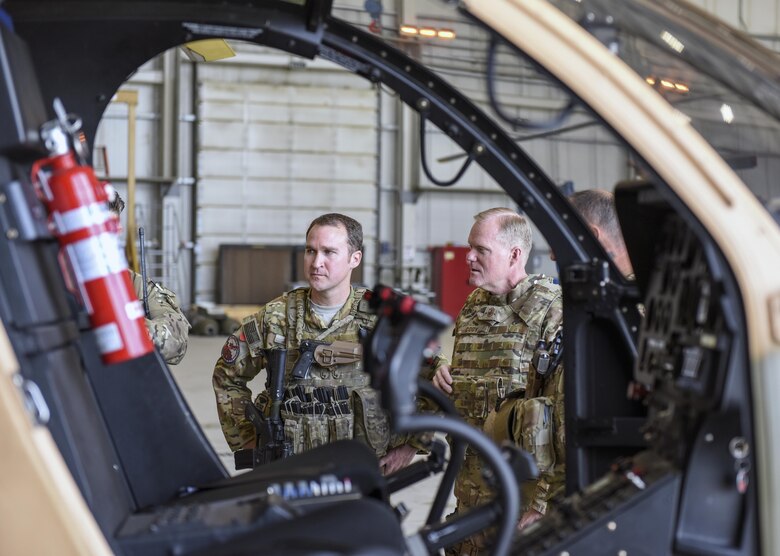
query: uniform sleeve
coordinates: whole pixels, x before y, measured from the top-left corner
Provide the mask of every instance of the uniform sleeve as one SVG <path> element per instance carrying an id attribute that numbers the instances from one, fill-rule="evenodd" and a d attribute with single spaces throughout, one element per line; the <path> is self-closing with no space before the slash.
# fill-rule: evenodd
<path id="1" fill-rule="evenodd" d="M 252 359 L 250 355 L 243 326 L 227 339 L 213 371 L 212 384 L 215 393 L 218 417 L 225 438 L 232 451 L 242 449 L 255 439 L 256 435 L 254 427 L 245 417 L 245 406 L 251 402 L 252 392 L 246 384 L 253 379 L 264 366 L 262 355 Z"/>
<path id="2" fill-rule="evenodd" d="M 167 363 L 172 364 L 178 364 L 183 358 L 186 352 L 190 325 L 178 305 L 175 294 L 170 290 L 158 284 L 150 282 L 148 286 L 148 299 L 150 319 L 146 319 L 146 324 L 153 341 Z"/>
<path id="3" fill-rule="evenodd" d="M 533 496 L 533 500 L 530 507 L 543 514 L 546 513 L 548 503 L 552 498 L 565 489 L 565 442 L 564 419 L 564 395 L 563 390 L 564 370 L 562 362 L 545 381 L 541 394 L 543 396 L 548 396 L 553 399 L 553 412 L 554 434 L 553 445 L 556 464 L 549 470 L 542 473 L 537 481 Z M 542 327 L 542 336 L 551 346 L 555 336 L 561 327 L 563 314 L 562 302 L 560 294 L 552 303 L 545 317 Z"/>
<path id="4" fill-rule="evenodd" d="M 548 471 L 541 473 L 536 483 L 532 501 L 530 507 L 545 515 L 550 500 L 565 490 L 565 435 L 564 422 L 563 365 L 559 365 L 549 378 L 542 395 L 553 397 L 553 414 L 554 432 L 553 445 L 555 456 L 555 465 Z"/>
<path id="5" fill-rule="evenodd" d="M 559 293 L 551 304 L 546 314 L 542 324 L 542 338 L 550 345 L 558 331 L 562 327 L 563 313 L 562 297 Z"/>

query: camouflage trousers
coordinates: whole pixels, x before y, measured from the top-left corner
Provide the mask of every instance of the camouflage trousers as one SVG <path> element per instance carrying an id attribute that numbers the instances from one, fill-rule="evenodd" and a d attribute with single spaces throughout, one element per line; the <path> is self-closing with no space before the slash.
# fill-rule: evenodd
<path id="1" fill-rule="evenodd" d="M 493 499 L 494 491 L 488 486 L 483 477 L 482 471 L 485 464 L 475 451 L 468 448 L 461 468 L 455 482 L 454 493 L 457 500 L 456 510 L 452 515 L 464 513 Z M 475 556 L 489 553 L 496 530 L 493 528 L 476 534 L 444 551 L 448 556 L 461 555 Z"/>
<path id="2" fill-rule="evenodd" d="M 456 510 L 448 517 L 467 512 L 473 508 L 490 502 L 494 497 L 494 492 L 485 482 L 482 475 L 484 465 L 479 457 L 473 451 L 467 454 L 462 468 L 456 480 L 455 493 L 457 500 Z M 493 527 L 476 534 L 446 549 L 444 553 L 448 556 L 480 556 L 490 554 L 497 532 L 497 528 Z M 529 510 L 536 485 L 536 481 L 532 480 L 520 484 L 522 506 L 521 504 L 520 515 Z"/>
<path id="3" fill-rule="evenodd" d="M 552 415 L 552 401 L 548 398 L 536 398 L 527 400 L 522 399 L 506 400 L 499 412 L 491 411 L 484 425 L 484 432 L 498 443 L 510 441 L 520 445 L 524 449 L 534 455 L 539 468 L 546 471 L 554 465 L 555 458 L 551 443 Z M 484 462 L 474 451 L 468 449 L 461 469 L 456 479 L 454 491 L 457 501 L 456 515 L 489 502 L 494 498 L 494 491 L 486 483 L 483 476 Z M 491 529 L 481 532 L 446 550 L 447 555 L 476 555 L 489 553 L 497 530 Z M 530 509 L 537 484 L 536 480 L 524 481 L 520 486 L 521 506 L 521 515 Z"/>

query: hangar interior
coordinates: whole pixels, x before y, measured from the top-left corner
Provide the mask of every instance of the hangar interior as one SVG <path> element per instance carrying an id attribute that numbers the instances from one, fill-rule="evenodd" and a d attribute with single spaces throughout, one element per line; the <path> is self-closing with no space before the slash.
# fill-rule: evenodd
<path id="1" fill-rule="evenodd" d="M 302 279 L 294 252 L 300 252 L 307 224 L 317 215 L 333 211 L 347 213 L 362 222 L 366 241 L 361 283 L 369 285 L 382 281 L 441 305 L 442 296 L 464 297 L 463 277 L 450 272 L 435 276 L 434 267 L 464 256 L 462 251 L 441 250 L 445 246 L 465 246 L 473 214 L 493 206 L 516 206 L 478 164 L 471 165 L 455 184 L 445 189 L 434 185 L 421 168 L 418 114 L 386 88 L 367 81 L 322 58 L 312 60 L 230 38 L 226 43 L 235 55 L 207 62 L 191 50 L 175 48 L 141 66 L 127 81 L 105 111 L 94 141 L 94 160 L 99 176 L 108 178 L 127 200 L 129 136 L 134 133 L 134 217 L 145 230 L 149 276 L 175 290 L 182 305 L 257 305 Z M 490 114 L 486 85 L 487 33 L 472 21 L 454 18 L 452 9 L 431 1 L 361 2 L 335 2 L 334 15 L 380 36 L 430 67 Z M 619 182 L 637 177 L 636 164 L 620 143 L 576 106 L 558 129 L 522 130 L 506 126 L 519 143 L 559 186 L 577 191 L 592 188 L 612 189 Z M 763 200 L 769 203 L 780 195 L 780 187 L 772 178 L 778 148 L 770 131 L 761 145 L 746 146 L 741 128 L 757 123 L 741 115 L 725 129 L 719 104 L 697 103 L 699 131 L 709 127 L 724 151 L 732 147 L 737 156 L 733 165 Z M 499 46 L 495 66 L 495 87 L 501 107 L 508 113 L 539 121 L 552 119 L 566 103 L 566 98 L 522 59 Z M 771 0 L 724 2 L 700 0 L 695 3 L 776 49 L 779 45 L 780 8 Z M 437 126 L 425 126 L 426 155 L 433 177 L 444 181 L 457 174 L 466 156 Z M 545 238 L 536 230 L 528 271 L 556 275 Z M 453 31 L 454 38 L 403 34 L 401 27 Z M 757 164 L 742 154 L 752 148 L 768 155 Z M 247 278 L 238 283 L 228 280 L 236 263 Z M 698 93 L 671 89 L 684 104 Z M 647 74 L 660 80 L 682 74 L 669 67 L 668 75 Z M 130 100 L 136 124 L 129 128 Z M 637 56 L 653 57 L 637 46 Z"/>
<path id="2" fill-rule="evenodd" d="M 236 38 L 173 49 L 137 68 L 109 103 L 94 137 L 92 158 L 99 175 L 111 181 L 131 206 L 123 217 L 132 262 L 137 226 L 144 227 L 149 276 L 176 291 L 183 306 L 254 307 L 301 281 L 300 257 L 304 232 L 311 218 L 329 211 L 345 212 L 361 221 L 366 233 L 365 258 L 357 279 L 368 286 L 381 281 L 442 307 L 466 296 L 453 265 L 463 265 L 464 244 L 475 212 L 502 205 L 530 212 L 555 209 L 557 220 L 576 219 L 546 180 L 564 192 L 629 184 L 624 199 L 641 200 L 658 212 L 649 215 L 669 225 L 662 229 L 640 229 L 645 220 L 636 219 L 632 235 L 651 245 L 656 235 L 677 247 L 661 260 L 662 269 L 682 279 L 670 285 L 640 284 L 659 295 L 699 293 L 705 312 L 696 324 L 710 340 L 722 332 L 723 341 L 711 344 L 713 369 L 719 370 L 744 356 L 736 331 L 739 318 L 709 299 L 708 264 L 721 271 L 719 255 L 699 244 L 689 229 L 674 225 L 670 207 L 649 194 L 648 168 L 618 141 L 605 123 L 579 107 L 561 87 L 503 45 L 494 45 L 481 27 L 457 16 L 452 6 L 406 0 L 397 2 L 344 2 L 335 4 L 332 14 L 374 34 L 430 67 L 487 114 L 502 112 L 512 120 L 503 126 L 512 146 L 501 153 L 522 165 L 523 178 L 539 186 L 538 197 L 503 189 L 474 161 L 484 144 L 465 152 L 459 128 L 421 104 L 411 107 L 400 101 L 404 94 L 343 69 L 356 62 L 331 45 L 344 38 L 336 33 L 315 61 L 251 44 Z M 566 477 L 574 491 L 589 485 L 606 470 L 618 448 L 634 452 L 646 443 L 617 432 L 603 444 L 589 436 L 588 426 L 598 430 L 600 403 L 610 396 L 620 400 L 609 408 L 616 424 L 638 419 L 625 399 L 626 364 L 638 332 L 637 288 L 618 277 L 592 238 L 572 233 L 570 252 L 559 251 L 562 268 L 574 270 L 564 281 L 573 318 L 567 321 L 573 342 L 619 346 L 613 351 L 566 354 L 585 368 L 606 360 L 607 373 L 595 379 L 580 371 L 567 385 L 586 376 L 592 397 L 574 401 L 583 407 L 583 419 L 571 426 L 584 435 L 566 456 L 581 459 L 576 477 Z M 647 83 L 678 107 L 680 121 L 691 122 L 770 210 L 780 193 L 773 180 L 778 150 L 776 125 L 703 74 L 690 74 L 650 42 L 627 35 L 614 37 L 594 19 L 588 29 L 617 54 L 641 69 Z M 208 437 L 223 460 L 230 455 L 221 442 L 208 378 L 223 339 L 193 339 L 186 359 L 172 370 Z M 699 2 L 773 48 L 778 46 L 779 9 L 773 2 Z M 641 331 L 655 341 L 639 347 L 649 356 L 641 362 L 656 371 L 654 356 L 664 348 L 651 326 L 676 324 L 660 308 Z M 537 229 L 528 271 L 557 275 L 543 232 Z M 575 271 L 586 269 L 590 281 L 599 258 L 575 260 L 583 253 L 601 253 L 602 297 L 575 282 Z M 699 396 L 724 389 L 723 372 L 688 384 L 695 407 Z M 745 396 L 744 378 L 731 373 L 727 397 Z M 719 529 L 716 523 L 692 520 L 694 526 L 684 539 L 695 546 L 699 529 Z M 96 389 L 121 394 L 122 388 L 97 372 Z M 547 222 L 544 232 L 561 246 L 562 230 Z M 684 495 L 695 498 L 696 481 L 690 481 Z M 595 318 L 588 322 L 580 315 L 585 304 Z M 653 422 L 669 425 L 673 441 L 679 423 Z M 726 271 L 716 277 L 729 285 L 731 277 Z M 614 312 L 604 319 L 602 300 Z M 672 36 L 663 39 L 672 50 L 677 46 Z M 432 75 L 427 88 L 432 91 L 438 83 Z M 127 433 L 127 422 L 111 425 Z M 496 132 L 491 138 L 498 144 L 505 138 Z"/>

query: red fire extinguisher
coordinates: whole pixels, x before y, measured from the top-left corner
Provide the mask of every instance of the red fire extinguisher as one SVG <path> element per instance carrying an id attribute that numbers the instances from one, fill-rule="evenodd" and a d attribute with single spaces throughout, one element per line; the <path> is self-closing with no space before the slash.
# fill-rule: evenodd
<path id="1" fill-rule="evenodd" d="M 55 108 L 58 118 L 43 125 L 40 133 L 50 156 L 33 164 L 32 175 L 37 193 L 48 211 L 50 226 L 72 271 L 72 277 L 82 302 L 88 312 L 102 358 L 105 363 L 118 363 L 150 353 L 154 348 L 145 324 L 143 307 L 136 295 L 131 282 L 126 259 L 118 244 L 118 218 L 108 210 L 108 184 L 98 181 L 91 166 L 84 163 L 81 143 L 74 136 L 80 127 L 80 121 L 69 121 L 60 101 L 56 99 Z"/>

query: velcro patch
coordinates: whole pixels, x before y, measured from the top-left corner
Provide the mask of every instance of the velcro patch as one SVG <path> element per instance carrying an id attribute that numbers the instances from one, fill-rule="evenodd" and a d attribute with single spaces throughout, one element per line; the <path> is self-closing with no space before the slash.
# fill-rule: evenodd
<path id="1" fill-rule="evenodd" d="M 243 325 L 243 330 L 245 334 L 246 340 L 250 347 L 250 348 L 254 348 L 256 344 L 260 344 L 262 340 L 258 328 L 258 322 L 253 318 L 246 321 Z"/>

